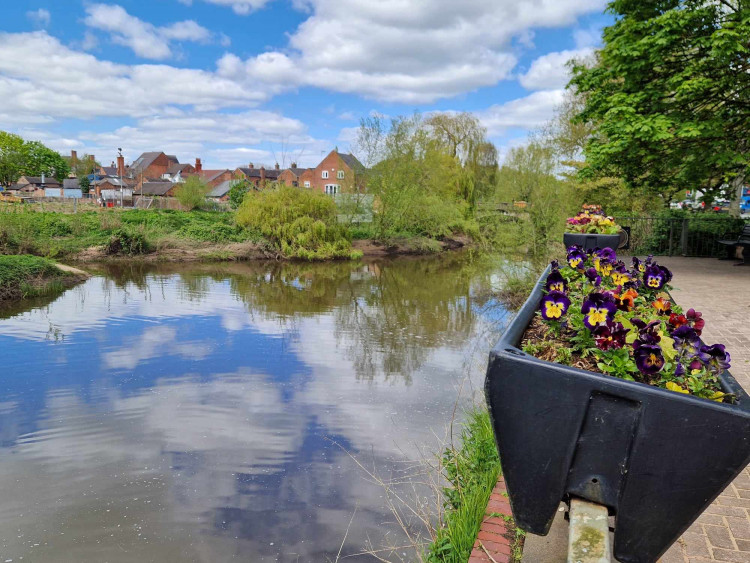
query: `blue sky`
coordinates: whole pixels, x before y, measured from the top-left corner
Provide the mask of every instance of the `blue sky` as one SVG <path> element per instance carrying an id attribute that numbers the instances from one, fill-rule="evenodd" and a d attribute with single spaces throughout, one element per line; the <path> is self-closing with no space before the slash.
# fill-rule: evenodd
<path id="1" fill-rule="evenodd" d="M 60 151 L 94 154 L 107 165 L 121 146 L 128 162 L 144 151 L 160 150 L 177 155 L 182 163 L 201 156 L 205 168 L 232 168 L 249 163 L 314 165 L 332 148 L 357 151 L 352 142 L 360 118 L 375 113 L 390 116 L 441 111 L 474 111 L 502 153 L 548 119 L 561 98 L 566 78 L 564 62 L 574 56 L 584 56 L 598 45 L 602 27 L 610 23 L 601 0 L 208 0 L 120 0 L 116 3 L 73 0 L 30 1 L 5 4 L 0 25 L 0 128 L 42 141 Z"/>

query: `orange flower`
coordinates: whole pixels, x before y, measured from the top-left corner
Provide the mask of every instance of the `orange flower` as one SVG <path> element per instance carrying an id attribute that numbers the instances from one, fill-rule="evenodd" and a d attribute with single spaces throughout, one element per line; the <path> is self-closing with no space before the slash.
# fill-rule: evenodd
<path id="1" fill-rule="evenodd" d="M 634 301 L 638 296 L 638 292 L 631 288 L 621 294 L 615 294 L 615 302 L 618 309 L 626 312 L 631 310 L 634 306 Z"/>
<path id="2" fill-rule="evenodd" d="M 663 315 L 668 314 L 671 309 L 671 302 L 663 297 L 659 297 L 661 298 L 655 300 L 652 304 L 656 310 L 658 314 Z"/>

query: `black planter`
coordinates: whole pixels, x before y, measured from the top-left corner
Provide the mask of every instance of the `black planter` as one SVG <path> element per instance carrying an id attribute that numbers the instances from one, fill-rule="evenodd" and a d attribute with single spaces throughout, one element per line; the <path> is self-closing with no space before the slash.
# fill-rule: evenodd
<path id="1" fill-rule="evenodd" d="M 577 244 L 586 250 L 590 250 L 596 248 L 604 248 L 608 247 L 616 251 L 620 245 L 622 235 L 618 234 L 613 235 L 599 234 L 575 233 L 564 233 L 563 237 L 563 241 L 566 248 Z"/>
<path id="2" fill-rule="evenodd" d="M 724 404 L 545 361 L 527 355 L 518 348 L 524 332 L 537 309 L 547 271 L 490 355 L 485 390 L 511 506 L 517 523 L 525 531 L 546 536 L 560 502 L 574 495 L 607 506 L 616 517 L 613 555 L 623 563 L 655 562 L 750 461 L 750 398 L 727 371 L 721 378 L 724 391 L 737 394 L 737 404 Z"/>

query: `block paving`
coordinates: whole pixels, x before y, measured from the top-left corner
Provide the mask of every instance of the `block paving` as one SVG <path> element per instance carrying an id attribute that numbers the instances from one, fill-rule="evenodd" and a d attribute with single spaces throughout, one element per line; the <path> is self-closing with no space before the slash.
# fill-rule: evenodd
<path id="1" fill-rule="evenodd" d="M 507 494 L 504 479 L 501 475 L 491 494 L 482 524 L 469 559 L 469 563 L 512 563 L 512 545 L 515 538 L 515 526 L 495 514 L 500 514 L 509 518 L 513 517 Z"/>
<path id="2" fill-rule="evenodd" d="M 731 355 L 731 373 L 744 389 L 750 390 L 750 266 L 735 266 L 735 262 L 704 258 L 660 257 L 656 260 L 674 273 L 672 295 L 677 303 L 686 309 L 691 307 L 702 313 L 706 323 L 701 339 L 708 344 L 724 343 Z M 660 558 L 659 563 L 708 563 L 713 562 L 750 563 L 750 468 L 746 467 L 668 551 Z M 494 535 L 487 519 L 483 524 L 469 563 L 502 562 L 511 561 L 505 548 L 510 544 L 499 541 L 505 534 Z M 492 548 L 496 545 L 503 549 L 482 551 L 484 537 Z M 494 490 L 489 505 L 499 500 Z M 502 476 L 498 484 L 504 492 L 505 486 Z M 501 497 L 505 502 L 498 505 L 506 509 L 507 498 Z M 505 524 L 503 519 L 492 519 L 494 524 L 498 520 Z"/>

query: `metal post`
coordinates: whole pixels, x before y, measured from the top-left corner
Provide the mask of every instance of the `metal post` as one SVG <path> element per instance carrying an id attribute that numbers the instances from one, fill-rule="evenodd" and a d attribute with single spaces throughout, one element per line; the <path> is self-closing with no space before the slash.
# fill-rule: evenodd
<path id="1" fill-rule="evenodd" d="M 668 257 L 673 255 L 672 248 L 673 250 L 673 237 L 674 223 L 674 219 L 669 219 L 670 223 L 669 238 Z"/>
<path id="2" fill-rule="evenodd" d="M 568 553 L 567 563 L 610 563 L 612 560 L 609 534 L 608 511 L 606 507 L 579 499 L 573 498 L 570 503 L 570 519 Z"/>
<path id="3" fill-rule="evenodd" d="M 683 218 L 682 222 L 681 241 L 681 255 L 687 256 L 689 227 L 689 221 L 687 218 Z"/>

